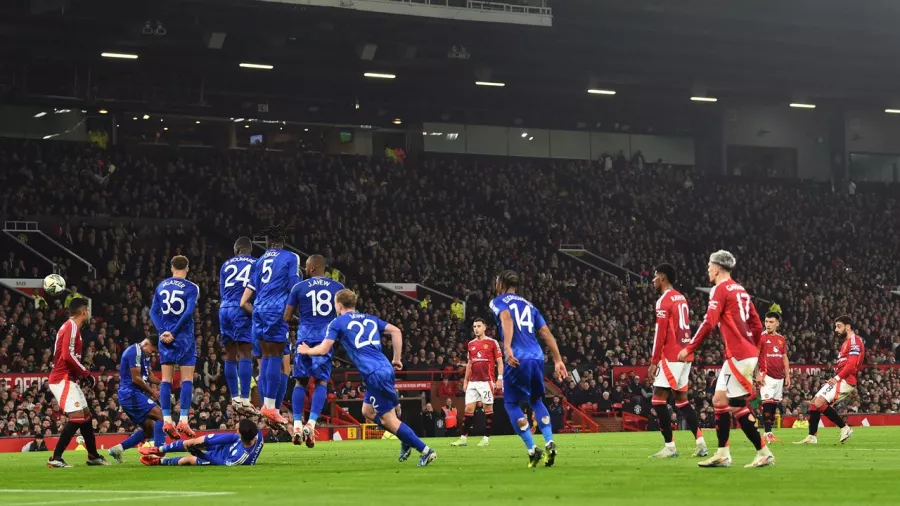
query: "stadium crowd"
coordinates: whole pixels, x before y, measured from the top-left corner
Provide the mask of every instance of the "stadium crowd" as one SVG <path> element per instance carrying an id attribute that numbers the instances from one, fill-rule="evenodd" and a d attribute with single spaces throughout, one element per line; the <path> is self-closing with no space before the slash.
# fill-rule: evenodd
<path id="1" fill-rule="evenodd" d="M 455 382 L 463 369 L 471 319 L 488 318 L 493 276 L 505 267 L 519 270 L 527 283 L 522 294 L 535 302 L 550 323 L 569 369 L 578 371 L 581 382 L 559 385 L 571 402 L 604 412 L 617 404 L 638 405 L 648 398 L 648 384 L 610 376 L 613 365 L 647 365 L 652 345 L 654 292 L 647 282 L 656 264 L 666 260 L 678 266 L 681 280 L 677 285 L 690 298 L 693 327 L 700 323 L 706 307 L 705 295 L 693 288 L 706 286 L 706 250 L 731 247 L 738 259 L 737 277 L 756 297 L 761 312 L 774 302 L 783 308 L 791 362 L 829 364 L 838 350 L 829 323 L 839 313 L 853 314 L 868 345 L 867 363 L 893 363 L 900 343 L 900 305 L 889 292 L 900 273 L 889 257 L 900 241 L 889 218 L 898 202 L 887 195 L 840 195 L 808 183 L 702 178 L 687 169 L 615 159 L 615 164 L 433 156 L 398 164 L 388 160 L 303 154 L 135 151 L 127 155 L 74 144 L 52 143 L 0 144 L 1 214 L 11 218 L 60 217 L 43 230 L 96 267 L 97 279 L 69 257 L 59 261 L 73 290 L 92 300 L 94 320 L 84 331 L 84 363 L 101 374 L 92 402 L 101 433 L 132 429 L 114 406 L 117 360 L 126 346 L 153 332 L 148 313 L 153 286 L 168 275 L 169 258 L 184 253 L 191 259 L 190 279 L 200 286 L 196 333 L 199 355 L 192 422 L 203 427 L 231 426 L 234 420 L 224 387 L 217 321 L 217 267 L 230 256 L 233 239 L 282 220 L 292 229 L 289 243 L 309 253 L 320 252 L 361 297 L 362 309 L 397 325 L 405 332 L 404 359 L 410 371 L 443 370 Z M 42 308 L 6 290 L 0 292 L 0 373 L 48 371 L 56 328 L 65 320 L 65 299 L 52 299 Z M 55 431 L 54 411 L 44 386 L 22 394 L 0 384 L 0 435 L 25 430 Z M 866 372 L 858 394 L 843 409 L 865 413 L 897 410 L 899 376 L 891 370 Z M 418 282 L 466 301 L 465 319 L 450 309 L 450 299 L 417 305 L 375 287 L 378 282 Z M 621 280 L 595 271 L 558 253 L 560 244 L 578 244 L 636 273 Z M 800 413 L 820 378 L 796 377 L 783 405 L 785 412 Z M 712 420 L 710 379 L 694 373 L 694 398 L 703 419 Z M 37 268 L 21 252 L 4 260 L 0 274 L 21 275 Z M 721 346 L 709 343 L 697 363 L 721 363 Z M 335 380 L 334 397 L 358 396 L 353 387 Z M 85 219 L 111 216 L 105 226 Z"/>

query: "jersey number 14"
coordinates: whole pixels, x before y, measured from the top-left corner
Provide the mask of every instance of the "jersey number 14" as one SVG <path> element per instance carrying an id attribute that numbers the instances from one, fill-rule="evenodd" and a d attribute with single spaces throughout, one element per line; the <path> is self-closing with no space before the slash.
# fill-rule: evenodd
<path id="1" fill-rule="evenodd" d="M 515 316 L 515 321 L 516 325 L 520 331 L 525 331 L 526 329 L 529 334 L 534 334 L 534 325 L 530 306 L 525 306 L 521 309 L 515 305 L 509 305 L 510 308 Z"/>

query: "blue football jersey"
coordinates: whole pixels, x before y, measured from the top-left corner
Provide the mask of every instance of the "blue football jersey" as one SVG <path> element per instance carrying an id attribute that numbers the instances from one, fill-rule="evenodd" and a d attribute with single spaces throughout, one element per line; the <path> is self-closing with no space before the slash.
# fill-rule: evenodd
<path id="1" fill-rule="evenodd" d="M 239 307 L 243 293 L 249 281 L 253 265 L 256 260 L 254 257 L 243 255 L 237 255 L 225 261 L 221 267 L 219 278 L 219 286 L 221 301 L 220 307 L 224 308 L 231 307 Z"/>
<path id="2" fill-rule="evenodd" d="M 345 287 L 340 283 L 325 277 L 313 277 L 300 282 L 292 288 L 287 304 L 298 311 L 299 323 L 297 334 L 298 342 L 304 342 L 311 346 L 321 343 L 324 339 L 327 326 L 336 318 L 335 299 L 335 294 Z"/>
<path id="3" fill-rule="evenodd" d="M 136 386 L 132 383 L 131 368 L 136 367 L 141 367 L 140 373 L 145 382 L 149 382 L 150 360 L 150 356 L 144 353 L 140 346 L 139 342 L 128 347 L 122 355 L 120 362 L 120 376 L 119 391 L 125 393 L 144 391 Z"/>
<path id="4" fill-rule="evenodd" d="M 493 299 L 489 305 L 495 316 L 500 338 L 500 343 L 504 343 L 504 338 L 500 315 L 504 311 L 509 311 L 513 322 L 512 352 L 519 361 L 528 359 L 543 360 L 544 354 L 537 337 L 539 329 L 546 325 L 546 322 L 536 307 L 524 298 L 516 294 L 504 294 Z"/>
<path id="5" fill-rule="evenodd" d="M 374 316 L 356 312 L 349 312 L 336 318 L 327 328 L 325 339 L 335 341 L 341 344 L 351 361 L 364 377 L 376 371 L 387 368 L 392 370 L 392 366 L 382 351 L 381 338 L 387 323 Z"/>
<path id="6" fill-rule="evenodd" d="M 254 312 L 265 313 L 283 313 L 292 287 L 300 282 L 299 270 L 300 266 L 299 256 L 295 253 L 279 249 L 269 249 L 254 264 L 247 288 L 255 291 Z"/>
<path id="7" fill-rule="evenodd" d="M 160 335 L 168 331 L 178 340 L 194 340 L 194 314 L 199 294 L 199 287 L 188 279 L 172 277 L 160 283 L 155 290 L 150 313 L 151 319 Z"/>
<path id="8" fill-rule="evenodd" d="M 245 447 L 240 439 L 239 435 L 234 433 L 226 434 L 210 434 L 205 437 L 205 455 L 210 462 L 217 465 L 233 466 L 246 465 L 255 465 L 264 445 L 263 434 L 259 431 L 253 446 L 249 448 Z"/>

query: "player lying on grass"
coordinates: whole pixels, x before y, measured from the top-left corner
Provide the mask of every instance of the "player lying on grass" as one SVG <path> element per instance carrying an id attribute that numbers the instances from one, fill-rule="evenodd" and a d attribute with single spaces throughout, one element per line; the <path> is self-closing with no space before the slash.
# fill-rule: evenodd
<path id="1" fill-rule="evenodd" d="M 263 436 L 254 423 L 247 419 L 242 419 L 239 424 L 237 433 L 227 434 L 212 434 L 188 440 L 179 440 L 161 447 L 145 447 L 138 449 L 142 455 L 140 463 L 150 466 L 164 465 L 171 466 L 198 466 L 207 465 L 228 466 L 255 465 L 264 445 Z M 191 456 L 162 458 L 167 454 L 173 452 L 189 452 Z"/>
<path id="2" fill-rule="evenodd" d="M 419 467 L 428 465 L 437 458 L 437 453 L 422 442 L 408 426 L 400 421 L 393 409 L 400 403 L 395 387 L 395 370 L 402 370 L 400 355 L 403 349 L 402 334 L 400 329 L 373 316 L 356 312 L 357 295 L 349 289 L 341 289 L 335 296 L 335 306 L 339 316 L 329 324 L 323 342 L 313 347 L 301 342 L 297 353 L 313 356 L 323 356 L 330 353 L 336 341 L 340 341 L 349 358 L 359 370 L 367 386 L 362 411 L 365 418 L 378 420 L 378 424 L 401 440 L 401 453 L 399 459 L 402 463 L 408 458 L 413 447 L 421 453 Z M 382 351 L 381 338 L 382 333 L 390 334 L 392 341 L 393 360 L 389 363 Z"/>

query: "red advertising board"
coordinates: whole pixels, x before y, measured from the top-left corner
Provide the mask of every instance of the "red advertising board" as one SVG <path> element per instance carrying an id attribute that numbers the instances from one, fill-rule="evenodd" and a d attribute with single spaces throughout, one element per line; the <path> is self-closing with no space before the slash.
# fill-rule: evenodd
<path id="1" fill-rule="evenodd" d="M 646 377 L 648 366 L 615 366 L 612 373 L 614 381 L 618 381 L 623 372 L 629 378 L 632 372 L 642 381 Z M 824 365 L 811 365 L 791 365 L 791 371 L 792 375 L 799 375 L 804 373 L 810 375 L 817 375 L 824 370 L 829 371 L 833 369 Z M 712 371 L 718 371 L 722 366 L 716 365 L 714 366 L 702 366 L 699 369 L 705 372 Z M 900 365 L 877 365 L 873 366 L 867 366 L 883 370 L 895 368 L 900 368 Z"/>
<path id="2" fill-rule="evenodd" d="M 432 381 L 396 381 L 395 384 L 395 389 L 398 391 L 426 391 L 432 388 Z"/>
<path id="3" fill-rule="evenodd" d="M 22 374 L 0 374 L 0 380 L 5 380 L 9 388 L 22 392 L 35 383 L 39 385 L 45 380 L 49 378 L 49 373 L 24 373 Z M 179 374 L 176 370 L 174 377 L 174 381 L 177 385 L 179 381 Z M 92 373 L 92 376 L 96 379 L 100 377 L 101 373 Z M 104 373 L 107 376 L 118 375 L 117 372 Z"/>

